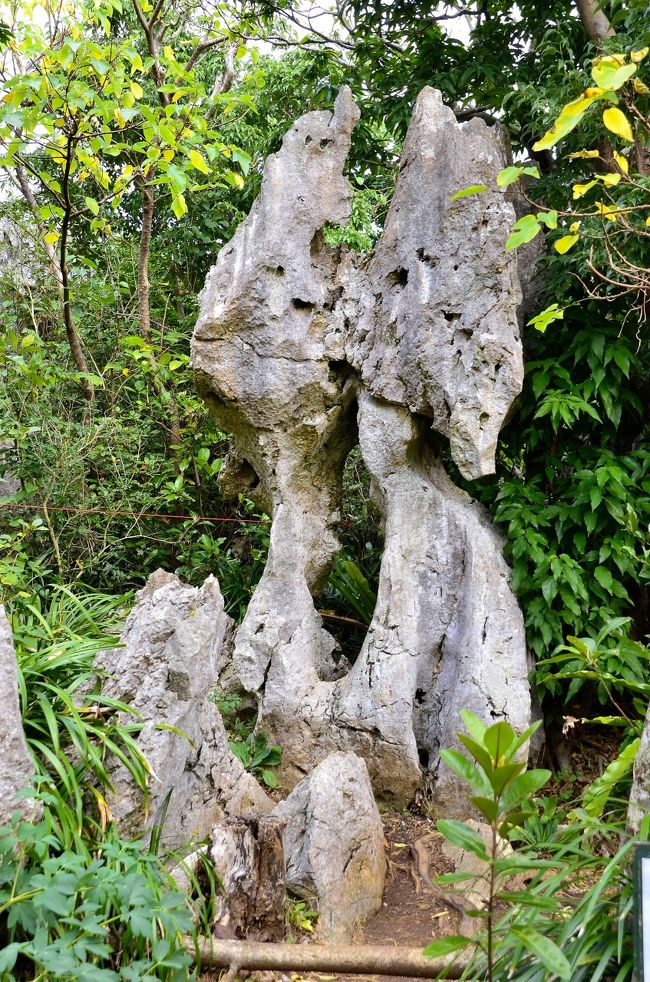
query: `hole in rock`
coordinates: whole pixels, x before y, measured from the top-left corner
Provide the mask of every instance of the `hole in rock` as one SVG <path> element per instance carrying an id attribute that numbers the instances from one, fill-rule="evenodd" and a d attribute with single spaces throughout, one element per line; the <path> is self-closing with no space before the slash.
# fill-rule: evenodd
<path id="1" fill-rule="evenodd" d="M 343 475 L 342 517 L 336 531 L 342 547 L 329 578 L 316 604 L 323 613 L 323 626 L 338 642 L 342 656 L 350 663 L 354 663 L 363 645 L 375 608 L 380 568 L 383 551 L 383 534 L 380 530 L 381 514 L 370 496 L 370 477 L 361 457 L 360 447 L 356 446 L 347 455 Z"/>
<path id="2" fill-rule="evenodd" d="M 454 312 L 443 310 L 442 312 L 445 319 L 449 322 L 453 322 L 460 319 L 461 315 L 459 312 Z"/>
<path id="3" fill-rule="evenodd" d="M 430 755 L 428 750 L 421 746 L 418 750 L 418 756 L 420 764 L 424 771 L 428 770 L 429 764 Z"/>
<path id="4" fill-rule="evenodd" d="M 438 260 L 434 257 L 427 253 L 424 248 L 419 248 L 416 252 L 417 257 L 419 261 L 424 263 L 431 267 L 431 268 L 435 268 L 438 264 Z"/>
<path id="5" fill-rule="evenodd" d="M 305 139 L 304 143 L 307 145 L 312 142 L 313 142 L 313 138 L 312 136 L 308 134 Z"/>
<path id="6" fill-rule="evenodd" d="M 417 688 L 415 692 L 415 696 L 414 697 L 419 706 L 423 704 L 426 697 L 425 691 L 421 688 Z"/>
<path id="7" fill-rule="evenodd" d="M 408 282 L 408 270 L 401 267 L 389 273 L 386 277 L 390 285 L 404 287 Z"/>
<path id="8" fill-rule="evenodd" d="M 334 143 L 333 139 L 329 138 L 324 138 L 320 140 L 319 146 L 323 150 L 330 146 Z"/>
<path id="9" fill-rule="evenodd" d="M 314 309 L 315 304 L 311 301 L 308 301 L 301 298 L 293 298 L 291 302 L 294 309 L 299 310 L 305 310 L 309 311 Z"/>

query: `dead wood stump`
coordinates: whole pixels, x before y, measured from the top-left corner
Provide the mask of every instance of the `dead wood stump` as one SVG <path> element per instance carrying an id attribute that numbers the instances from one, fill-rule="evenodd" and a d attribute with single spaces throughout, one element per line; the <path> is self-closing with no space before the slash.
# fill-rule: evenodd
<path id="1" fill-rule="evenodd" d="M 209 854 L 220 881 L 220 893 L 215 905 L 214 935 L 219 938 L 247 939 L 261 941 L 280 941 L 284 936 L 285 860 L 281 833 L 284 823 L 278 818 L 266 815 L 227 818 L 212 830 Z"/>

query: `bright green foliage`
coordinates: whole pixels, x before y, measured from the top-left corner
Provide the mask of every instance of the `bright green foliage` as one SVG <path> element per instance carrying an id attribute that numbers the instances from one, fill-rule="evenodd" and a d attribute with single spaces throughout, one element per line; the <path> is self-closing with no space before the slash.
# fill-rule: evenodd
<path id="1" fill-rule="evenodd" d="M 17 655 L 24 730 L 35 761 L 37 789 L 32 794 L 43 803 L 42 819 L 27 823 L 17 816 L 11 827 L 0 829 L 0 977 L 10 979 L 31 972 L 28 977 L 96 982 L 152 978 L 172 981 L 190 978 L 191 959 L 181 941 L 181 935 L 195 931 L 185 896 L 178 892 L 159 859 L 141 843 L 121 840 L 113 827 L 104 795 L 111 783 L 106 770 L 107 754 L 123 762 L 145 794 L 150 769 L 132 739 L 139 722 L 129 707 L 87 688 L 93 680 L 92 662 L 98 651 L 118 643 L 114 631 L 125 615 L 130 597 L 108 597 L 97 594 L 75 594 L 60 587 L 46 603 L 42 598 L 16 597 L 10 615 Z M 134 724 L 118 722 L 118 717 L 130 716 Z"/>
<path id="2" fill-rule="evenodd" d="M 486 728 L 472 713 L 461 712 L 468 733 L 457 734 L 470 756 L 448 750 L 442 751 L 443 761 L 471 786 L 471 801 L 491 828 L 487 840 L 470 825 L 455 821 L 439 821 L 439 830 L 458 847 L 471 851 L 486 864 L 484 877 L 489 887 L 484 910 L 468 911 L 484 923 L 475 937 L 452 936 L 434 942 L 424 950 L 432 958 L 470 950 L 470 958 L 462 978 L 522 982 L 543 982 L 551 977 L 580 982 L 596 982 L 605 978 L 630 979 L 632 968 L 630 909 L 632 904 L 629 856 L 635 842 L 629 840 L 619 845 L 626 816 L 618 820 L 603 819 L 597 794 L 610 796 L 611 788 L 587 788 L 581 806 L 568 815 L 560 813 L 556 799 L 534 799 L 550 775 L 548 771 L 528 770 L 519 758 L 523 743 L 534 727 L 518 738 L 506 722 Z M 460 872 L 436 877 L 435 883 L 448 891 L 457 889 L 462 903 L 463 884 L 475 874 Z M 513 877 L 526 876 L 525 889 L 513 886 Z M 646 838 L 650 820 L 645 821 L 640 837 Z M 506 912 L 497 916 L 498 905 Z"/>
<path id="3" fill-rule="evenodd" d="M 281 763 L 282 755 L 282 748 L 276 745 L 269 746 L 267 736 L 262 732 L 250 733 L 244 741 L 229 741 L 229 747 L 242 763 L 245 769 L 262 781 L 268 788 L 275 788 L 277 784 L 277 778 L 273 770 Z"/>
<path id="4" fill-rule="evenodd" d="M 143 843 L 120 840 L 113 832 L 103 839 L 97 852 L 82 844 L 70 851 L 60 837 L 58 812 L 47 805 L 42 822 L 21 822 L 0 831 L 0 929 L 4 943 L 0 955 L 0 977 L 12 979 L 16 962 L 32 966 L 33 978 L 69 980 L 73 982 L 133 982 L 144 978 L 161 979 L 176 982 L 196 977 L 190 974 L 191 958 L 180 941 L 181 934 L 193 931 L 192 917 L 183 894 L 173 889 L 166 873 L 154 856 L 144 852 Z"/>

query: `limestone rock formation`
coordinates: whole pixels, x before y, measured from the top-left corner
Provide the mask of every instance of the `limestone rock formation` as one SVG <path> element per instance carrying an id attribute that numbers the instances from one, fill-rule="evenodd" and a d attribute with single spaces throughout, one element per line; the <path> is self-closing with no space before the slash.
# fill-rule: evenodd
<path id="1" fill-rule="evenodd" d="M 628 828 L 633 834 L 637 834 L 642 820 L 650 811 L 650 705 L 646 716 L 639 746 L 635 760 L 633 772 L 633 779 L 629 802 L 627 822 Z"/>
<path id="2" fill-rule="evenodd" d="M 522 358 L 516 313 L 521 298 L 514 256 L 504 250 L 514 209 L 498 190 L 451 202 L 453 193 L 474 182 L 493 186 L 503 160 L 502 140 L 478 119 L 460 127 L 435 91 L 426 88 L 418 99 L 386 228 L 373 254 L 362 256 L 327 247 L 321 233 L 326 222 L 345 222 L 350 209 L 350 191 L 343 170 L 358 112 L 347 89 L 342 89 L 333 112 L 309 112 L 293 125 L 278 152 L 267 160 L 259 198 L 208 276 L 191 349 L 198 387 L 223 428 L 234 434 L 235 454 L 226 478 L 263 504 L 273 517 L 268 564 L 235 638 L 230 680 L 258 698 L 260 726 L 284 748 L 282 780 L 292 786 L 332 751 L 352 751 L 365 758 L 377 794 L 407 804 L 425 773 L 441 812 L 466 814 L 465 791 L 440 763 L 438 749 L 454 742 L 460 707 L 470 707 L 487 722 L 506 717 L 517 730 L 529 724 L 530 703 L 522 616 L 511 592 L 500 539 L 482 509 L 452 483 L 436 455 L 445 437 L 460 471 L 470 478 L 493 471 L 497 435 L 522 381 Z M 334 641 L 324 629 L 313 600 L 327 576 L 338 547 L 335 532 L 344 460 L 357 438 L 385 521 L 385 544 L 377 606 L 361 654 L 351 671 L 333 661 Z"/>
<path id="3" fill-rule="evenodd" d="M 8 823 L 15 812 L 19 812 L 27 819 L 33 818 L 41 809 L 33 799 L 15 796 L 28 787 L 36 769 L 27 745 L 23 729 L 17 678 L 17 662 L 10 625 L 2 605 L 0 605 L 0 732 L 2 736 L 2 753 L 0 757 L 0 826 Z"/>
<path id="4" fill-rule="evenodd" d="M 116 761 L 111 776 L 116 792 L 107 796 L 110 809 L 124 834 L 137 835 L 163 819 L 162 840 L 170 847 L 205 835 L 226 814 L 239 814 L 246 811 L 268 812 L 274 804 L 229 749 L 227 736 L 219 711 L 208 699 L 229 650 L 233 623 L 225 612 L 217 580 L 210 576 L 200 589 L 183 584 L 175 575 L 159 570 L 150 576 L 127 620 L 121 639 L 122 647 L 100 653 L 95 663 L 98 671 L 106 676 L 102 687 L 103 693 L 132 705 L 144 722 L 136 742 L 151 766 L 150 801 L 146 809 L 143 796 L 125 767 Z"/>
<path id="5" fill-rule="evenodd" d="M 524 378 L 516 311 L 521 298 L 516 262 L 504 249 L 515 216 L 512 206 L 501 194 L 489 192 L 452 201 L 452 194 L 474 184 L 493 185 L 503 162 L 501 143 L 479 118 L 459 127 L 451 109 L 443 105 L 440 93 L 427 87 L 419 95 L 405 142 L 398 181 L 382 235 L 367 268 L 358 317 L 351 330 L 349 356 L 369 393 L 433 419 L 433 427 L 449 439 L 452 457 L 466 478 L 492 473 L 499 430 Z"/>
<path id="6" fill-rule="evenodd" d="M 285 823 L 283 834 L 287 887 L 298 895 L 315 901 L 320 914 L 319 934 L 332 943 L 344 943 L 350 940 L 355 925 L 377 911 L 381 907 L 386 865 L 383 828 L 364 761 L 352 753 L 333 753 L 295 787 L 291 794 L 276 807 L 273 814 Z"/>

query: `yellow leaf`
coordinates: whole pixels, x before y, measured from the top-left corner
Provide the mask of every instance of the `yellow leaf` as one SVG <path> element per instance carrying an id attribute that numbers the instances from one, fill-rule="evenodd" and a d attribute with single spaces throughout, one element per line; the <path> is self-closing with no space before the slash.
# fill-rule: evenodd
<path id="1" fill-rule="evenodd" d="M 650 94 L 650 88 L 637 78 L 633 78 L 633 83 L 635 91 L 639 94 L 647 95 Z"/>
<path id="2" fill-rule="evenodd" d="M 573 199 L 576 200 L 580 198 L 586 194 L 592 187 L 596 185 L 596 180 L 592 180 L 585 184 L 577 184 L 573 185 Z"/>
<path id="3" fill-rule="evenodd" d="M 57 232 L 52 231 L 47 233 L 44 237 L 44 241 L 48 244 L 52 245 L 57 242 L 59 236 Z"/>
<path id="4" fill-rule="evenodd" d="M 563 107 L 562 111 L 549 131 L 533 145 L 533 150 L 542 150 L 550 148 L 577 126 L 586 111 L 596 99 L 603 95 L 603 90 L 599 88 L 590 88 L 582 96 Z"/>
<path id="5" fill-rule="evenodd" d="M 608 173 L 601 176 L 601 180 L 605 186 L 610 187 L 616 186 L 621 180 L 621 175 L 618 173 Z"/>
<path id="6" fill-rule="evenodd" d="M 172 209 L 177 219 L 181 219 L 183 215 L 187 213 L 187 204 L 184 195 L 180 193 L 172 197 Z"/>
<path id="7" fill-rule="evenodd" d="M 134 81 L 130 81 L 130 87 L 131 91 L 135 99 L 140 99 L 144 96 L 144 91 L 140 84 Z"/>
<path id="8" fill-rule="evenodd" d="M 612 222 L 616 222 L 617 218 L 616 217 L 617 208 L 612 206 L 606 205 L 598 200 L 595 205 L 598 212 L 602 215 L 608 220 Z"/>
<path id="9" fill-rule="evenodd" d="M 585 149 L 568 155 L 568 159 L 587 158 L 600 158 L 599 150 L 587 150 Z"/>
<path id="10" fill-rule="evenodd" d="M 648 54 L 650 51 L 650 47 L 647 46 L 637 51 L 631 51 L 630 56 L 632 62 L 637 63 L 641 62 Z"/>
<path id="11" fill-rule="evenodd" d="M 556 250 L 559 254 L 565 254 L 578 241 L 579 237 L 578 235 L 566 235 L 557 240 L 554 245 Z"/>
<path id="12" fill-rule="evenodd" d="M 577 221 L 572 223 L 569 228 L 570 232 L 574 233 L 578 231 L 581 226 L 581 221 Z"/>
<path id="13" fill-rule="evenodd" d="M 162 155 L 163 159 L 167 162 L 171 162 L 175 155 L 175 151 L 170 148 L 168 148 L 163 151 Z"/>
<path id="14" fill-rule="evenodd" d="M 603 122 L 607 129 L 624 139 L 633 142 L 633 133 L 629 121 L 623 112 L 616 107 L 609 107 L 603 111 Z"/>
<path id="15" fill-rule="evenodd" d="M 619 89 L 636 71 L 636 64 L 625 64 L 620 61 L 619 56 L 609 55 L 594 60 L 592 68 L 592 76 L 595 82 L 604 89 L 613 90 Z"/>
<path id="16" fill-rule="evenodd" d="M 163 48 L 163 53 L 166 59 L 170 60 L 174 60 L 174 53 L 172 47 L 168 45 Z"/>
<path id="17" fill-rule="evenodd" d="M 205 174 L 209 174 L 210 172 L 209 168 L 205 160 L 199 151 L 194 148 L 190 148 L 188 154 L 190 162 L 196 169 Z"/>
<path id="18" fill-rule="evenodd" d="M 649 226 L 650 226 L 650 216 L 647 218 L 646 219 L 645 224 Z"/>
<path id="19" fill-rule="evenodd" d="M 629 164 L 626 158 L 617 152 L 615 150 L 613 154 L 616 163 L 620 169 L 623 173 L 628 174 L 629 172 Z"/>

